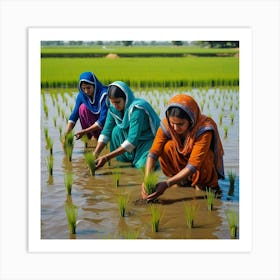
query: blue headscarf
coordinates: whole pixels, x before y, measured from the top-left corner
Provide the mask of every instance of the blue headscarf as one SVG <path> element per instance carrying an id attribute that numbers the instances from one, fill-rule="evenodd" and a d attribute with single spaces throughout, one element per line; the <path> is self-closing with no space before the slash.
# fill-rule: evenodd
<path id="1" fill-rule="evenodd" d="M 107 97 L 107 87 L 102 84 L 95 75 L 91 72 L 83 72 L 80 76 L 80 78 L 78 86 L 79 91 L 79 95 L 81 95 L 82 101 L 86 106 L 89 110 L 96 114 L 100 113 L 102 100 Z M 89 97 L 85 94 L 81 88 L 81 84 L 82 82 L 86 82 L 90 84 L 94 85 L 95 89 L 94 90 L 93 100 L 91 101 Z"/>
<path id="2" fill-rule="evenodd" d="M 113 105 L 109 104 L 109 112 L 112 116 L 114 119 L 116 123 L 120 128 L 125 129 L 129 127 L 129 126 L 131 115 L 134 109 L 137 108 L 142 110 L 147 114 L 149 118 L 149 122 L 152 133 L 155 135 L 159 126 L 160 122 L 160 119 L 151 106 L 147 101 L 141 98 L 136 98 L 133 93 L 129 86 L 125 83 L 121 81 L 115 81 L 109 85 L 109 90 L 112 85 L 116 86 L 121 89 L 124 93 L 126 97 L 125 104 L 124 113 L 123 117 L 122 115 Z"/>

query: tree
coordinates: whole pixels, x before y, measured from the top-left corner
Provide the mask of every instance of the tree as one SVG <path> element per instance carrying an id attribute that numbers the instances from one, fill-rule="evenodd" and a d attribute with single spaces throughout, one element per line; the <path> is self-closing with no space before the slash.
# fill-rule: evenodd
<path id="1" fill-rule="evenodd" d="M 122 41 L 123 45 L 126 46 L 132 46 L 133 41 Z"/>
<path id="2" fill-rule="evenodd" d="M 181 41 L 172 41 L 172 44 L 176 46 L 182 46 L 183 44 L 183 42 Z"/>
<path id="3" fill-rule="evenodd" d="M 239 41 L 196 41 L 195 44 L 203 47 L 207 46 L 211 48 L 239 48 Z"/>

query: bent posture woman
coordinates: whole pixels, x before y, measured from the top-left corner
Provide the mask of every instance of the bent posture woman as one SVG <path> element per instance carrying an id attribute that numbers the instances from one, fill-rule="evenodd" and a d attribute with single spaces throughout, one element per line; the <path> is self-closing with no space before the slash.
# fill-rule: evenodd
<path id="1" fill-rule="evenodd" d="M 77 96 L 75 105 L 73 111 L 70 116 L 67 125 L 65 132 L 65 135 L 69 133 L 75 126 L 78 119 L 80 119 L 82 130 L 75 133 L 75 135 L 79 140 L 83 135 L 87 135 L 88 139 L 94 138 L 98 138 L 103 127 L 106 119 L 107 113 L 108 108 L 106 103 L 107 91 L 107 87 L 102 84 L 92 72 L 85 72 L 80 75 L 79 85 L 78 86 L 79 92 Z"/>
<path id="2" fill-rule="evenodd" d="M 159 159 L 162 171 L 168 178 L 166 181 L 160 182 L 156 185 L 156 191 L 148 196 L 145 190 L 144 184 L 142 184 L 142 199 L 153 200 L 162 194 L 169 187 L 175 184 L 192 186 L 204 190 L 207 188 L 216 188 L 218 191 L 218 179 L 224 179 L 223 154 L 223 149 L 216 123 L 210 118 L 201 114 L 199 107 L 195 100 L 191 96 L 180 94 L 171 98 L 166 109 L 166 118 L 162 121 L 161 126 L 158 130 L 154 141 L 149 153 L 146 165 L 146 175 L 153 170 L 157 159 Z"/>
<path id="3" fill-rule="evenodd" d="M 96 168 L 102 167 L 106 162 L 115 157 L 119 161 L 126 162 L 130 162 L 137 168 L 141 168 L 145 166 L 147 155 L 151 146 L 160 123 L 160 119 L 148 102 L 143 99 L 135 97 L 131 89 L 123 82 L 117 81 L 109 85 L 108 94 L 108 99 L 110 103 L 107 117 L 104 128 L 99 136 L 97 145 L 94 152 L 95 156 L 98 157 L 106 144 L 110 141 L 110 153 L 109 153 L 98 158 L 96 162 Z"/>

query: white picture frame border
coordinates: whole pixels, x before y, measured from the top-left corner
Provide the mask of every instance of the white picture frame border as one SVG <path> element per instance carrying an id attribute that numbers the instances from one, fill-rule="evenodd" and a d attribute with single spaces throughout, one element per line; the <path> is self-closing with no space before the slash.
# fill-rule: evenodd
<path id="1" fill-rule="evenodd" d="M 42 0 L 38 1 L 26 0 L 0 0 L 0 73 L 1 77 L 0 90 L 0 127 L 1 131 L 0 144 L 0 268 L 0 280 L 25 279 L 31 280 L 48 279 L 86 280 L 91 279 L 119 279 L 123 280 L 140 279 L 214 279 L 219 280 L 232 279 L 279 280 L 280 276 L 279 266 L 280 260 L 280 237 L 279 146 L 280 109 L 279 88 L 280 9 L 279 0 L 148 0 L 135 1 L 83 0 Z M 30 253 L 28 246 L 29 229 L 28 224 L 29 187 L 28 152 L 28 67 L 28 28 L 33 27 L 43 28 L 48 27 L 114 27 L 116 24 L 123 27 L 152 26 L 162 27 L 166 26 L 206 27 L 229 28 L 227 27 L 250 28 L 252 32 L 252 88 L 253 142 L 247 148 L 253 150 L 253 172 L 252 209 L 252 239 L 251 250 L 246 253 L 217 252 L 213 253 L 91 253 Z M 266 218 L 267 226 L 263 227 L 262 220 L 257 217 L 262 216 L 261 206 L 269 212 Z M 17 167 L 11 160 L 17 156 Z M 10 114 L 11 107 L 16 114 Z M 263 129 L 268 133 L 264 136 Z M 14 134 L 18 137 L 8 137 Z"/>

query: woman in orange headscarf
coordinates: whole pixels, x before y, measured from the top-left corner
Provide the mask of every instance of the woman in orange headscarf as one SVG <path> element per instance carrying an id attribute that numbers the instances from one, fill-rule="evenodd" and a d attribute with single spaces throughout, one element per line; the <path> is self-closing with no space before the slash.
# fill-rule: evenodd
<path id="1" fill-rule="evenodd" d="M 175 184 L 182 185 L 187 185 L 204 190 L 207 188 L 219 189 L 218 183 L 218 179 L 224 179 L 223 154 L 223 149 L 216 123 L 211 118 L 201 114 L 199 107 L 195 100 L 190 96 L 184 94 L 180 94 L 171 98 L 166 109 L 166 117 L 162 120 L 160 128 L 158 130 L 148 156 L 146 167 L 145 176 L 154 170 L 156 162 L 159 159 L 162 171 L 165 175 L 169 177 L 165 182 L 159 182 L 156 186 L 156 191 L 149 195 L 146 193 L 144 183 L 142 185 L 142 199 L 153 200 L 162 194 L 169 187 Z"/>

